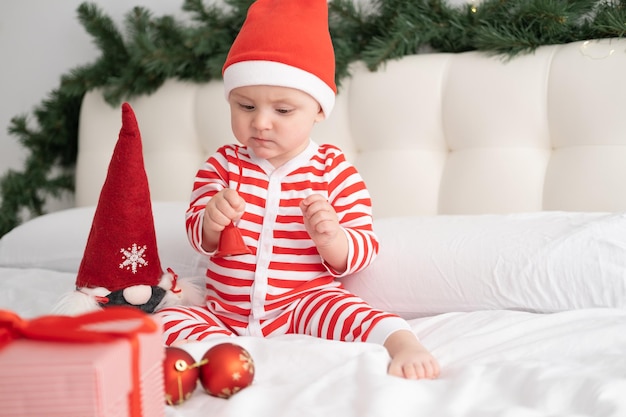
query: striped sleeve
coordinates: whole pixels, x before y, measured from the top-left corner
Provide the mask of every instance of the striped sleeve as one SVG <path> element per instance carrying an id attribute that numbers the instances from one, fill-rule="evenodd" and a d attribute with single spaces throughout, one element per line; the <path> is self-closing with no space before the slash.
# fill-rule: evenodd
<path id="1" fill-rule="evenodd" d="M 231 179 L 228 167 L 230 163 L 236 163 L 235 159 L 236 145 L 227 145 L 218 149 L 203 165 L 198 171 L 194 182 L 190 200 L 190 205 L 186 213 L 186 226 L 188 238 L 193 248 L 202 253 L 209 254 L 202 249 L 202 233 L 203 218 L 206 205 L 211 198 L 221 190 L 230 186 L 231 180 L 236 180 L 236 178 Z"/>
<path id="2" fill-rule="evenodd" d="M 329 179 L 328 190 L 329 194 L 328 198 L 337 213 L 340 223 L 346 234 L 349 246 L 348 263 L 346 271 L 340 274 L 329 268 L 334 277 L 341 277 L 352 274 L 364 269 L 370 265 L 378 254 L 379 246 L 379 241 L 373 230 L 372 207 L 370 195 L 362 178 L 354 166 L 347 161 L 343 153 L 337 148 L 331 145 L 320 146 L 326 155 L 326 171 Z"/>

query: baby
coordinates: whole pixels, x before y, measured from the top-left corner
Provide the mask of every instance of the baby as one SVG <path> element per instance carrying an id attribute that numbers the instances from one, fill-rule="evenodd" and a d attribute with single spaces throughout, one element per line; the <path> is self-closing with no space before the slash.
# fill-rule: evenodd
<path id="1" fill-rule="evenodd" d="M 291 333 L 304 334 L 334 340 L 382 343 L 391 356 L 388 374 L 411 379 L 436 378 L 439 374 L 438 362 L 419 341 L 406 321 L 397 316 L 374 308 L 342 287 L 340 278 L 366 268 L 376 258 L 379 243 L 372 227 L 371 200 L 362 178 L 336 146 L 315 144 L 310 138 L 313 127 L 331 114 L 336 95 L 334 53 L 328 27 L 327 0 L 257 0 L 250 8 L 245 23 L 232 46 L 223 69 L 225 94 L 230 106 L 232 131 L 239 144 L 223 146 L 207 160 L 196 176 L 186 222 L 190 242 L 196 249 L 210 258 L 206 279 L 206 304 L 201 307 L 172 307 L 160 311 L 167 345 L 219 336 L 253 335 L 264 337 Z M 236 224 L 250 253 L 221 257 L 216 252 L 222 231 L 232 223 Z"/>

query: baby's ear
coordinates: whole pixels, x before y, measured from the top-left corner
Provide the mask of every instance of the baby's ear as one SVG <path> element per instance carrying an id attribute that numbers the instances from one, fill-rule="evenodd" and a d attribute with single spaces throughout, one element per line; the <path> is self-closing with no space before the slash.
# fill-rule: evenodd
<path id="1" fill-rule="evenodd" d="M 326 118 L 322 108 L 321 105 L 318 104 L 318 112 L 315 118 L 315 122 L 317 123 L 322 121 Z"/>

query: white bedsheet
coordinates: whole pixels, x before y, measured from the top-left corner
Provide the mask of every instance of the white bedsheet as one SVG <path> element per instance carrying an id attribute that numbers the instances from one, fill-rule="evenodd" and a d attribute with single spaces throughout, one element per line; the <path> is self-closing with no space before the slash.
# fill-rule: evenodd
<path id="1" fill-rule="evenodd" d="M 258 365 L 255 384 L 227 400 L 211 397 L 198 390 L 186 404 L 168 409 L 168 417 L 205 416 L 210 409 L 212 416 L 321 416 L 364 417 L 391 416 L 395 417 L 436 416 L 514 417 L 532 416 L 626 416 L 626 311 L 599 309 L 574 311 L 547 315 L 508 311 L 482 311 L 470 313 L 452 313 L 411 321 L 412 327 L 442 363 L 442 375 L 437 381 L 408 381 L 386 375 L 387 354 L 382 347 L 369 344 L 348 344 L 298 336 L 286 336 L 270 339 L 239 338 L 238 343 L 247 348 Z M 196 357 L 206 351 L 208 344 L 199 342 L 186 348 Z"/>
<path id="2" fill-rule="evenodd" d="M 384 348 L 372 344 L 344 343 L 294 335 L 265 339 L 242 337 L 233 340 L 249 350 L 256 364 L 256 377 L 253 385 L 227 400 L 208 396 L 199 387 L 191 398 L 183 405 L 167 407 L 166 417 L 245 417 L 313 416 L 370 417 L 462 416 L 466 417 L 607 416 L 626 417 L 626 311 L 619 309 L 584 309 L 546 315 L 512 311 L 481 311 L 465 313 L 452 313 L 412 320 L 411 325 L 422 341 L 441 360 L 442 376 L 436 381 L 409 381 L 385 375 L 388 357 Z M 72 288 L 75 274 L 32 269 L 0 268 L 0 308 L 13 310 L 25 317 L 46 314 L 59 296 Z M 198 359 L 212 343 L 205 342 L 186 345 L 185 349 Z"/>

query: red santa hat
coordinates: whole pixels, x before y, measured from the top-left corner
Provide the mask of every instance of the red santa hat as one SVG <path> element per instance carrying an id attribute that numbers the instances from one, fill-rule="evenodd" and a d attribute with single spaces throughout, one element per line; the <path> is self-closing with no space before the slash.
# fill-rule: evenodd
<path id="1" fill-rule="evenodd" d="M 271 85 L 295 88 L 306 92 L 318 101 L 327 118 L 331 112 L 334 105 L 337 89 L 335 83 L 335 57 L 328 26 L 328 11 L 327 0 L 257 0 L 250 7 L 245 21 L 230 50 L 223 68 L 223 75 L 226 99 L 233 88 L 252 85 Z"/>
<path id="2" fill-rule="evenodd" d="M 76 291 L 63 298 L 55 308 L 55 313 L 75 315 L 110 305 L 120 304 L 136 306 L 149 313 L 165 306 L 183 303 L 182 290 L 176 286 L 178 277 L 171 270 L 163 271 L 159 257 L 148 181 L 144 166 L 141 137 L 134 111 L 127 102 L 122 107 L 122 125 L 95 212 L 92 224 L 76 280 Z"/>

